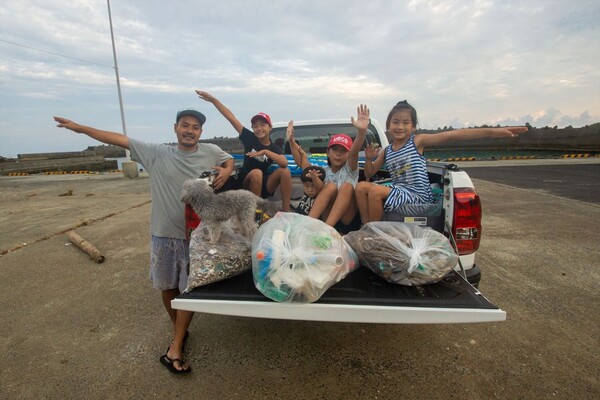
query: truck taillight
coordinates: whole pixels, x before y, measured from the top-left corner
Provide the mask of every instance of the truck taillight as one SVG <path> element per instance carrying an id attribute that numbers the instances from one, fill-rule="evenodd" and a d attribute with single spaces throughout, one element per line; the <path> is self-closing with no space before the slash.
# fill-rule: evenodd
<path id="1" fill-rule="evenodd" d="M 195 212 L 191 205 L 186 203 L 185 206 L 185 213 L 186 235 L 186 239 L 190 239 L 191 232 L 196 228 L 197 228 L 200 223 L 200 218 Z"/>
<path id="2" fill-rule="evenodd" d="M 452 232 L 455 239 L 459 254 L 462 255 L 470 254 L 476 251 L 479 247 L 481 235 L 481 215 L 482 217 L 480 198 L 474 189 L 470 188 L 455 188 L 454 193 L 454 210 Z"/>

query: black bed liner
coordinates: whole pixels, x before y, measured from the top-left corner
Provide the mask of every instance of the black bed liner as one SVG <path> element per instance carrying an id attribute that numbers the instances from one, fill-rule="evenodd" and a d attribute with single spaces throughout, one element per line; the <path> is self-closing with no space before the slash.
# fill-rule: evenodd
<path id="1" fill-rule="evenodd" d="M 380 306 L 429 307 L 452 308 L 487 309 L 499 309 L 487 300 L 484 296 L 457 273 L 453 271 L 444 279 L 434 284 L 419 286 L 405 286 L 388 283 L 364 267 L 360 267 L 326 291 L 320 299 L 312 304 L 334 304 Z M 255 289 L 251 269 L 235 277 L 208 285 L 197 288 L 188 293 L 181 294 L 177 299 L 186 300 L 200 299 L 206 300 L 274 302 Z"/>

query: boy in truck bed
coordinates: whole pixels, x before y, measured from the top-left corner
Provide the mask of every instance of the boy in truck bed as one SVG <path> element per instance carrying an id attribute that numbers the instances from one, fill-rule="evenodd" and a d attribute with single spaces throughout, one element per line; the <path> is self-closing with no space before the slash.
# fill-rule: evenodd
<path id="1" fill-rule="evenodd" d="M 243 167 L 238 177 L 239 186 L 252 192 L 264 198 L 272 196 L 277 188 L 280 188 L 283 211 L 290 211 L 291 193 L 292 188 L 291 171 L 287 168 L 288 162 L 282 148 L 270 140 L 272 125 L 269 115 L 261 112 L 251 118 L 252 132 L 244 127 L 231 111 L 216 98 L 207 92 L 195 90 L 199 97 L 204 100 L 213 104 L 217 109 L 231 124 L 238 133 L 240 139 L 244 145 L 245 154 Z M 280 167 L 268 174 L 269 168 L 274 162 Z"/>

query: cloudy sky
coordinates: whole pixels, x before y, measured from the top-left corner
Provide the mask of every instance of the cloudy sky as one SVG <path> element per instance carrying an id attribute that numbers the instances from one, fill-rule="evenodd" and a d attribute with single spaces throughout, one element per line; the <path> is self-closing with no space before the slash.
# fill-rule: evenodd
<path id="1" fill-rule="evenodd" d="M 418 109 L 421 128 L 458 127 L 486 124 L 521 124 L 528 122 L 535 126 L 581 126 L 600 121 L 600 0 L 451 1 L 417 0 L 281 0 L 110 0 L 127 133 L 132 137 L 153 142 L 174 142 L 173 124 L 176 111 L 193 106 L 207 115 L 203 138 L 237 135 L 212 105 L 197 98 L 193 89 L 206 90 L 222 100 L 245 124 L 258 111 L 268 112 L 274 121 L 351 117 L 360 103 L 369 104 L 371 116 L 383 123 L 391 106 L 405 98 Z M 20 153 L 83 150 L 95 141 L 56 127 L 51 116 L 58 115 L 102 129 L 122 132 L 121 120 L 106 0 L 0 0 L 0 156 L 13 157 Z"/>

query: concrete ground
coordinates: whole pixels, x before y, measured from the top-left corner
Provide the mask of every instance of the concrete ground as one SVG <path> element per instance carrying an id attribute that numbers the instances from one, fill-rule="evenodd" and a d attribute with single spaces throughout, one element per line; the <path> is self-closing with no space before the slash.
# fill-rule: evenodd
<path id="1" fill-rule="evenodd" d="M 187 354 L 194 371 L 189 376 L 173 376 L 157 361 L 171 338 L 171 326 L 157 293 L 148 281 L 149 181 L 146 175 L 134 180 L 108 174 L 88 176 L 52 176 L 0 177 L 0 321 L 0 399 L 127 399 L 131 398 L 262 399 L 486 399 L 600 399 L 600 291 L 599 204 L 562 198 L 545 192 L 475 179 L 484 207 L 484 234 L 478 258 L 484 276 L 479 289 L 509 315 L 502 323 L 447 325 L 377 325 L 248 319 L 198 313 L 190 326 Z M 67 241 L 66 232 L 71 228 L 98 248 L 107 259 L 99 265 Z"/>

